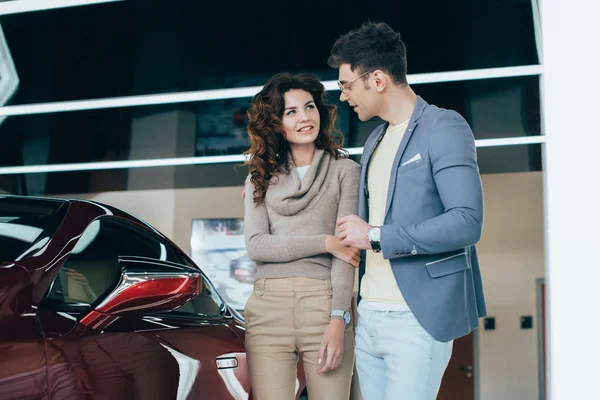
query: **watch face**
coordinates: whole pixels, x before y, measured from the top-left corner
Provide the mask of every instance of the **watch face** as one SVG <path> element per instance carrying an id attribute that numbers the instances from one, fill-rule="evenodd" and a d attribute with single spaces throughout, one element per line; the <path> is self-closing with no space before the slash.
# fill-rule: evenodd
<path id="1" fill-rule="evenodd" d="M 350 323 L 351 319 L 351 313 L 348 311 L 339 311 L 335 310 L 337 311 L 332 311 L 331 315 L 334 316 L 336 316 L 342 318 L 345 324 L 347 325 Z"/>
<path id="2" fill-rule="evenodd" d="M 349 324 L 351 320 L 351 316 L 350 312 L 345 312 L 344 317 L 345 324 L 347 325 Z"/>
<path id="3" fill-rule="evenodd" d="M 378 228 L 373 228 L 368 231 L 368 239 L 371 241 L 379 241 L 380 239 L 380 229 Z"/>

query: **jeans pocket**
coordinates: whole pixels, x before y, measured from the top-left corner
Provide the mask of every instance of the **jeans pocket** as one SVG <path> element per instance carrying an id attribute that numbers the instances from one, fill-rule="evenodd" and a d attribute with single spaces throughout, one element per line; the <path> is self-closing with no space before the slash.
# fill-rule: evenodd
<path id="1" fill-rule="evenodd" d="M 410 311 L 386 311 L 387 317 L 391 319 L 405 319 L 407 318 Z"/>

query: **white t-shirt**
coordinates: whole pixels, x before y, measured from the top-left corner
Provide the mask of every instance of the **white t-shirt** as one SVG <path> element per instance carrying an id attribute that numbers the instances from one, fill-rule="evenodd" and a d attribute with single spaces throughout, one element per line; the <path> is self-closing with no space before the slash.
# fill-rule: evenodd
<path id="1" fill-rule="evenodd" d="M 309 164 L 308 166 L 298 167 L 295 168 L 296 171 L 300 180 L 301 181 L 302 181 L 304 176 L 308 170 L 310 166 Z"/>
<path id="2" fill-rule="evenodd" d="M 368 169 L 369 213 L 369 224 L 380 227 L 384 221 L 385 208 L 389 183 L 394 159 L 407 128 L 409 120 L 395 126 L 389 126 L 382 140 L 375 150 L 370 159 Z M 366 251 L 366 272 L 361 281 L 361 288 L 362 304 L 370 309 L 392 311 L 404 311 L 407 307 L 404 299 L 396 282 L 389 260 L 383 258 L 382 253 L 375 253 L 371 251 Z"/>

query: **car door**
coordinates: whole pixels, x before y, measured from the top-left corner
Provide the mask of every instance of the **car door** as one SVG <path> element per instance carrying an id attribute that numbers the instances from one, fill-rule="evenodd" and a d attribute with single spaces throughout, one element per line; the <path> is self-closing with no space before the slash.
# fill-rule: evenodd
<path id="1" fill-rule="evenodd" d="M 81 236 L 49 289 L 38 310 L 40 324 L 46 338 L 52 399 L 62 399 L 61 388 L 65 386 L 75 387 L 78 395 L 96 399 L 128 399 L 132 398 L 155 399 L 217 398 L 221 399 L 245 397 L 231 397 L 226 384 L 220 384 L 216 356 L 244 350 L 242 340 L 227 326 L 232 319 L 216 293 L 208 285 L 195 300 L 195 304 L 201 304 L 206 315 L 171 314 L 131 313 L 110 321 L 99 329 L 90 329 L 79 322 L 114 290 L 120 278 L 119 257 L 130 256 L 144 260 L 155 269 L 165 268 L 182 261 L 168 243 L 148 229 L 118 218 L 102 217 L 91 223 Z M 70 374 L 54 374 L 54 368 L 63 371 L 62 365 L 68 365 Z M 188 310 L 196 306 L 189 304 Z"/>
<path id="2" fill-rule="evenodd" d="M 192 302 L 176 310 L 165 313 L 157 313 L 153 315 L 159 323 L 179 328 L 153 331 L 163 344 L 180 353 L 190 360 L 197 360 L 193 367 L 198 369 L 195 380 L 182 379 L 190 384 L 187 393 L 190 399 L 230 399 L 247 400 L 250 395 L 250 384 L 244 344 L 244 328 L 242 318 L 225 304 L 207 278 L 203 274 L 203 287 L 201 292 Z M 149 321 L 153 316 L 146 316 Z M 190 378 L 195 374 L 188 374 Z"/>
<path id="3" fill-rule="evenodd" d="M 30 273 L 17 259 L 35 241 L 50 224 L 63 202 L 51 200 L 38 201 L 4 196 L 0 196 L 0 398 L 4 400 L 23 399 L 46 399 L 48 378 L 46 368 L 46 358 L 43 338 L 37 326 L 35 308 L 32 304 L 31 297 L 32 283 Z"/>
<path id="4" fill-rule="evenodd" d="M 30 280 L 27 270 L 13 263 L 0 263 L 0 398 L 4 400 L 12 400 L 28 398 L 42 399 L 46 397 L 47 384 L 46 361 L 43 339 L 37 327 L 34 310 L 21 308 L 19 296 L 22 294 L 26 295 Z"/>

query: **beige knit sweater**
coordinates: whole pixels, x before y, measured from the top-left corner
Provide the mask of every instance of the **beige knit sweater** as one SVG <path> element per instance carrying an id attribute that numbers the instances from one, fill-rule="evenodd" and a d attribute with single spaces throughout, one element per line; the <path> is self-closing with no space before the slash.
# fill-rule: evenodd
<path id="1" fill-rule="evenodd" d="M 344 216 L 357 213 L 360 172 L 360 166 L 350 159 L 335 159 L 322 150 L 316 150 L 312 163 L 301 182 L 296 172 L 292 170 L 287 174 L 279 174 L 273 178 L 268 188 L 264 202 L 257 206 L 253 202 L 254 186 L 247 177 L 245 187 L 245 240 L 249 256 L 257 265 L 256 279 L 271 278 L 283 278 L 300 276 L 319 279 L 331 279 L 333 291 L 332 309 L 349 310 L 354 286 L 355 270 L 353 266 L 332 256 L 325 251 L 325 234 L 334 235 L 336 231 L 336 220 Z"/>

